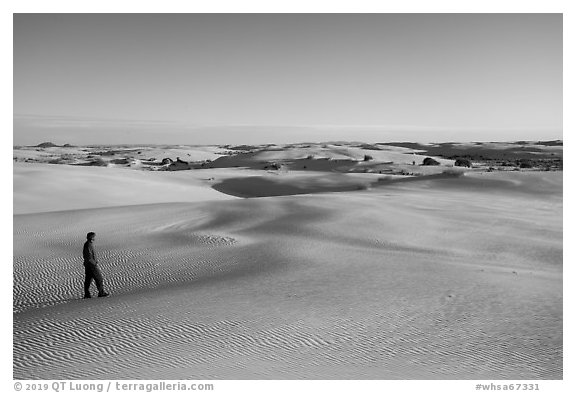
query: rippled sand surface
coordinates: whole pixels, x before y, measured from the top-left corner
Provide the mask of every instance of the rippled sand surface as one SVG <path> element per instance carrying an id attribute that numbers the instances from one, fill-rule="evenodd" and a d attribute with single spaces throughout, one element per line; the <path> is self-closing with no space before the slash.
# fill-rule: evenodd
<path id="1" fill-rule="evenodd" d="M 15 379 L 188 379 L 562 379 L 562 173 L 516 173 L 395 184 L 362 191 L 247 199 L 234 198 L 79 209 L 14 215 L 14 285 L 13 366 Z M 81 250 L 87 231 L 97 232 L 96 248 L 110 298 L 81 300 L 83 276 Z"/>

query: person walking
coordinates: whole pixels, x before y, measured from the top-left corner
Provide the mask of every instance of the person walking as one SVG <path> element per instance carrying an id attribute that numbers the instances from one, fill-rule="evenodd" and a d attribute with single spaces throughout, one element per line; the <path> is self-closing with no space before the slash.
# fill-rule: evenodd
<path id="1" fill-rule="evenodd" d="M 95 253 L 93 244 L 96 235 L 93 231 L 86 234 L 88 236 L 83 248 L 83 255 L 85 271 L 84 292 L 84 298 L 91 298 L 90 287 L 93 279 L 95 281 L 98 291 L 98 297 L 105 297 L 110 295 L 104 291 L 103 278 L 98 265 L 98 261 Z"/>

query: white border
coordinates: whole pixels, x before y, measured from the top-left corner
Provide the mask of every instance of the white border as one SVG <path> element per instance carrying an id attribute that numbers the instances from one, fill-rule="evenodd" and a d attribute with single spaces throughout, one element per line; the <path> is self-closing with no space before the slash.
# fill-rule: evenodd
<path id="1" fill-rule="evenodd" d="M 326 1 L 298 0 L 287 1 L 221 0 L 189 1 L 137 1 L 101 0 L 96 2 L 64 1 L 3 1 L 2 10 L 3 88 L 2 112 L 3 116 L 2 146 L 6 149 L 4 164 L 1 168 L 5 191 L 9 189 L 8 182 L 12 183 L 12 168 L 6 163 L 11 162 L 12 130 L 12 13 L 96 12 L 117 13 L 145 13 L 188 12 L 199 13 L 226 12 L 233 13 L 262 12 L 310 12 L 319 13 L 384 12 L 388 13 L 405 12 L 433 13 L 450 12 L 491 12 L 564 13 L 564 106 L 565 182 L 564 231 L 564 353 L 564 381 L 539 381 L 542 392 L 557 392 L 574 391 L 574 339 L 573 306 L 574 292 L 572 282 L 574 276 L 572 244 L 575 238 L 572 228 L 574 210 L 572 204 L 574 193 L 572 177 L 574 167 L 572 155 L 574 118 L 572 114 L 575 108 L 573 71 L 576 67 L 574 60 L 575 32 L 574 1 L 519 1 L 489 0 L 472 2 L 451 0 L 419 1 L 367 1 L 363 0 L 345 1 L 340 0 Z M 280 382 L 250 381 L 246 382 L 214 381 L 218 386 L 217 392 L 228 391 L 267 391 L 271 389 L 284 391 L 303 390 L 308 391 L 326 389 L 341 391 L 360 389 L 364 391 L 401 391 L 405 390 L 459 392 L 473 391 L 474 381 L 287 381 Z M 13 392 L 12 373 L 12 326 L 11 285 L 7 283 L 12 277 L 12 198 L 5 192 L 2 207 L 2 280 L 2 312 L 8 319 L 2 326 L 2 342 L 5 347 L 2 356 L 2 381 L 5 388 Z"/>

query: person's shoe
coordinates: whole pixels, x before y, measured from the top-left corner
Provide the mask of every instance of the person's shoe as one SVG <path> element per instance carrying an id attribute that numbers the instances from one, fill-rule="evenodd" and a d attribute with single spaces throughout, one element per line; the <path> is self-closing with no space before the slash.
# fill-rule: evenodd
<path id="1" fill-rule="evenodd" d="M 84 299 L 88 299 L 92 297 L 91 296 L 90 294 L 85 294 L 84 297 Z"/>
<path id="2" fill-rule="evenodd" d="M 98 293 L 98 297 L 105 297 L 109 296 L 109 293 L 104 292 L 99 294 Z"/>

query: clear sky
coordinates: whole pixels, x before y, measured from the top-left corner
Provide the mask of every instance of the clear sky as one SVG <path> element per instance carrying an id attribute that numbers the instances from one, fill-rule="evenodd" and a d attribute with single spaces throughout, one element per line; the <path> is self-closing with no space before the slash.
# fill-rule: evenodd
<path id="1" fill-rule="evenodd" d="M 14 144 L 35 144 L 46 141 L 77 144 L 152 143 L 254 143 L 344 140 L 403 141 L 562 139 L 562 14 L 14 14 Z"/>

